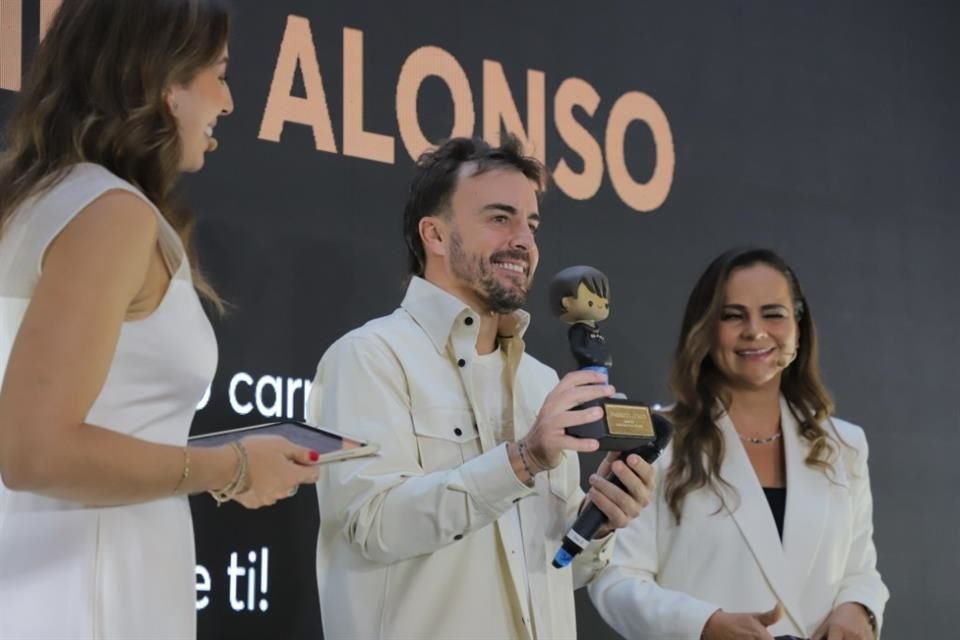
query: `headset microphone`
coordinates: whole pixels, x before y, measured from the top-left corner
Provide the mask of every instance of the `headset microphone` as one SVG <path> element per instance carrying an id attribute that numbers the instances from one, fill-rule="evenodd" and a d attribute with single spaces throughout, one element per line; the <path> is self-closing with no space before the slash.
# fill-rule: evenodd
<path id="1" fill-rule="evenodd" d="M 796 358 L 798 353 L 796 349 L 793 351 L 784 353 L 780 355 L 776 361 L 777 366 L 781 368 L 785 368 L 792 364 Z"/>

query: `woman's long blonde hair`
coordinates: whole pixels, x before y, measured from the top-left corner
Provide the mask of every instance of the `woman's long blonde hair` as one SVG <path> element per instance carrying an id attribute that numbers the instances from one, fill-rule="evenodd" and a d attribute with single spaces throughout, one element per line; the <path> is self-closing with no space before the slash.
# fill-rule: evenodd
<path id="1" fill-rule="evenodd" d="M 180 236 L 194 270 L 194 283 L 200 293 L 222 310 L 218 295 L 196 269 L 196 254 L 191 241 L 195 221 L 191 213 L 177 202 L 176 193 L 182 151 L 176 122 L 165 101 L 165 90 L 176 84 L 187 84 L 201 69 L 215 63 L 226 45 L 229 31 L 229 12 L 221 0 L 64 0 L 35 54 L 8 127 L 6 147 L 0 159 L 0 234 L 6 221 L 27 198 L 56 184 L 71 166 L 82 161 L 99 164 L 137 187 L 161 212 Z"/>
<path id="2" fill-rule="evenodd" d="M 834 449 L 827 432 L 820 423 L 833 413 L 833 403 L 820 378 L 817 334 L 811 310 L 794 272 L 779 255 L 767 248 L 733 249 L 716 258 L 700 277 L 689 297 L 670 375 L 675 404 L 670 413 L 675 428 L 672 461 L 666 475 L 665 490 L 668 506 L 679 523 L 685 495 L 708 485 L 721 496 L 719 484 L 729 486 L 719 473 L 725 453 L 723 436 L 715 422 L 719 415 L 718 401 L 729 407 L 729 398 L 725 397 L 723 377 L 711 358 L 725 301 L 726 286 L 732 271 L 762 263 L 783 274 L 789 284 L 800 335 L 796 358 L 781 374 L 780 391 L 795 413 L 802 437 L 811 444 L 806 464 L 826 471 L 831 468 Z"/>

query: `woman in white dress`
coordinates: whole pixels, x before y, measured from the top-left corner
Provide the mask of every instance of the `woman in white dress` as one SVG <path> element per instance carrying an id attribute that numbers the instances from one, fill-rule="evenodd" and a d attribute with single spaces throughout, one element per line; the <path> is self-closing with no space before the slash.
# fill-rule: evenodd
<path id="1" fill-rule="evenodd" d="M 234 499 L 250 509 L 271 504 L 317 478 L 316 453 L 274 437 L 246 438 L 238 445 L 201 450 L 185 447 L 193 411 L 215 373 L 218 347 L 196 290 L 216 304 L 215 293 L 191 267 L 189 235 L 192 220 L 172 203 L 178 173 L 202 168 L 205 153 L 215 148 L 214 125 L 234 108 L 226 82 L 228 15 L 222 3 L 206 0 L 64 0 L 37 52 L 14 114 L 0 168 L 0 626 L 0 638 L 195 638 L 195 557 L 187 494 L 210 491 L 218 501 Z"/>

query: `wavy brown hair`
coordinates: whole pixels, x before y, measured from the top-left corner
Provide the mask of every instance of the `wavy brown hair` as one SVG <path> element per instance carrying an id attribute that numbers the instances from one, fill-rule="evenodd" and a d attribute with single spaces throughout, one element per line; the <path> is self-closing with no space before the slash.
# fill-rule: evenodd
<path id="1" fill-rule="evenodd" d="M 833 413 L 833 403 L 819 376 L 817 334 L 811 310 L 794 272 L 781 257 L 767 248 L 733 249 L 716 258 L 699 278 L 689 297 L 669 379 L 676 403 L 670 412 L 675 427 L 672 462 L 666 474 L 665 493 L 670 510 L 679 523 L 685 496 L 707 485 L 722 498 L 719 485 L 731 486 L 719 475 L 725 452 L 723 436 L 715 421 L 729 404 L 723 376 L 711 358 L 725 301 L 726 286 L 733 270 L 760 264 L 767 265 L 782 274 L 789 284 L 800 337 L 795 360 L 781 373 L 780 390 L 797 419 L 801 436 L 811 444 L 806 464 L 826 472 L 832 468 L 834 447 L 820 423 Z"/>
<path id="2" fill-rule="evenodd" d="M 196 268 L 196 253 L 191 240 L 195 222 L 191 213 L 177 202 L 176 187 L 180 173 L 181 147 L 177 124 L 165 101 L 165 92 L 172 85 L 189 83 L 199 70 L 214 64 L 228 41 L 229 12 L 223 0 L 63 0 L 35 54 L 7 130 L 6 149 L 0 158 L 0 232 L 5 222 L 27 198 L 56 184 L 73 164 L 85 162 L 97 163 L 138 188 L 159 210 L 181 237 L 194 271 L 194 283 L 199 292 L 222 311 L 220 299 Z"/>

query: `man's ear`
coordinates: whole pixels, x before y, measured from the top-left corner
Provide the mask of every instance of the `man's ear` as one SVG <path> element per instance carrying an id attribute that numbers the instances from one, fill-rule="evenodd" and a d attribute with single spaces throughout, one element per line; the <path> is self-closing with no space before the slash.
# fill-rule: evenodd
<path id="1" fill-rule="evenodd" d="M 425 255 L 434 255 L 445 256 L 448 252 L 447 242 L 448 232 L 444 223 L 439 217 L 433 216 L 425 216 L 420 221 L 418 227 L 421 240 L 424 247 Z"/>
<path id="2" fill-rule="evenodd" d="M 560 302 L 561 306 L 565 312 L 569 312 L 572 306 L 576 299 L 576 297 L 572 296 L 564 296 Z"/>

